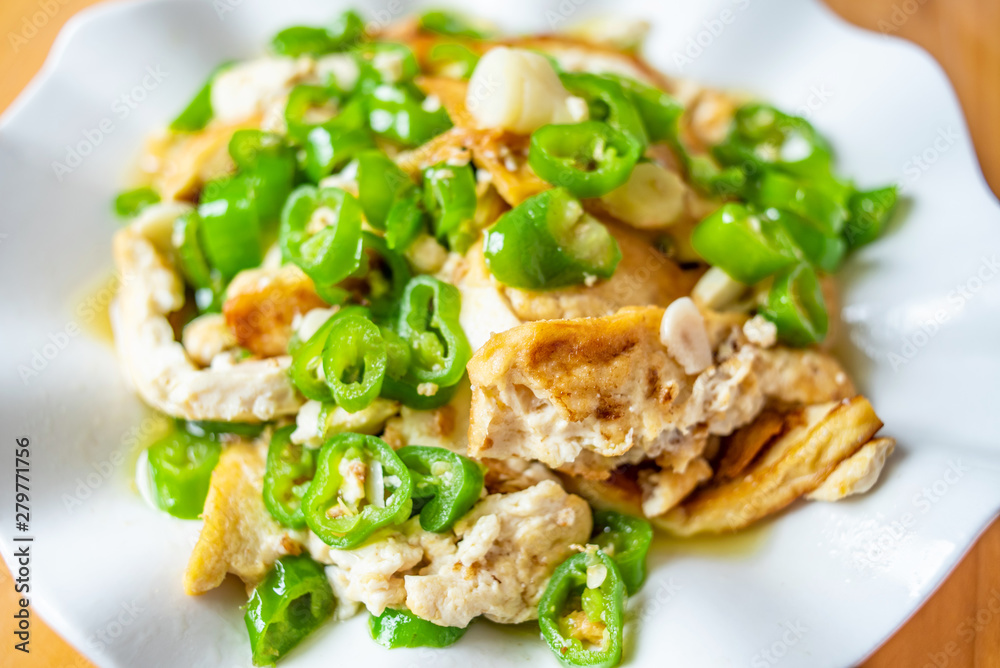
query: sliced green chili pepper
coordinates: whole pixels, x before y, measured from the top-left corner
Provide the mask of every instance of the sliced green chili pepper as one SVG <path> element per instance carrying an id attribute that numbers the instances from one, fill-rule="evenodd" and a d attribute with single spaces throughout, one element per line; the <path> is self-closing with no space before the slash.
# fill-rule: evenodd
<path id="1" fill-rule="evenodd" d="M 380 151 L 366 151 L 358 156 L 358 169 L 357 178 L 360 203 L 368 223 L 376 229 L 385 229 L 390 212 L 396 202 L 416 188 L 412 181 L 390 158 Z"/>
<path id="2" fill-rule="evenodd" d="M 600 550 L 577 553 L 565 561 L 555 570 L 539 603 L 539 624 L 543 637 L 556 657 L 566 666 L 591 666 L 599 668 L 611 668 L 618 665 L 621 659 L 624 619 L 625 586 L 617 565 L 609 556 Z M 587 586 L 588 580 L 603 575 L 600 585 L 592 588 Z"/>
<path id="3" fill-rule="evenodd" d="M 591 119 L 605 122 L 612 127 L 629 136 L 638 143 L 640 153 L 650 143 L 642 118 L 629 96 L 620 84 L 611 78 L 593 74 L 576 72 L 568 73 L 564 72 L 559 75 L 563 84 L 572 94 L 582 97 L 587 101 Z"/>
<path id="4" fill-rule="evenodd" d="M 201 221 L 197 211 L 189 211 L 178 217 L 174 223 L 172 238 L 173 245 L 177 254 L 179 267 L 187 282 L 196 289 L 209 288 L 213 285 L 212 271 L 205 256 L 201 245 L 200 234 Z"/>
<path id="5" fill-rule="evenodd" d="M 210 484 L 211 473 L 218 462 L 221 451 L 220 444 L 210 439 L 200 438 L 182 430 L 175 430 L 149 447 L 147 454 L 153 499 L 159 508 L 180 519 L 196 519 L 201 515 Z"/>
<path id="6" fill-rule="evenodd" d="M 624 76 L 611 74 L 601 75 L 615 82 L 619 85 L 636 108 L 650 143 L 665 141 L 672 141 L 679 136 L 678 124 L 683 111 L 683 106 L 669 94 L 661 90 Z"/>
<path id="7" fill-rule="evenodd" d="M 322 566 L 305 555 L 283 557 L 275 562 L 271 570 L 264 579 L 254 590 L 246 607 L 245 622 L 250 639 L 253 663 L 257 666 L 272 665 L 331 616 L 335 605 L 335 598 Z"/>
<path id="8" fill-rule="evenodd" d="M 304 169 L 311 180 L 316 183 L 340 168 L 359 154 L 375 146 L 367 129 L 367 116 L 363 101 L 359 98 L 352 98 L 337 116 L 313 128 L 306 136 L 304 158 Z"/>
<path id="9" fill-rule="evenodd" d="M 345 280 L 341 285 L 359 298 L 360 301 L 369 307 L 376 318 L 387 318 L 393 315 L 405 288 L 412 275 L 405 258 L 388 247 L 386 240 L 366 230 L 363 234 L 363 243 L 366 261 L 365 271 Z"/>
<path id="10" fill-rule="evenodd" d="M 708 263 L 719 267 L 735 280 L 748 284 L 753 284 L 797 262 L 796 248 L 788 233 L 779 223 L 766 217 L 756 215 L 743 205 L 731 203 L 725 205 L 698 224 L 692 232 L 691 241 L 694 248 Z"/>
<path id="11" fill-rule="evenodd" d="M 850 198 L 848 207 L 850 212 L 844 235 L 851 248 L 856 248 L 871 242 L 881 235 L 897 203 L 897 186 L 891 186 L 868 191 L 854 193 Z"/>
<path id="12" fill-rule="evenodd" d="M 264 430 L 266 423 L 256 422 L 231 422 L 208 420 L 193 420 L 189 421 L 182 421 L 184 429 L 195 436 L 204 438 L 217 439 L 224 435 L 231 435 L 246 439 L 252 439 L 258 437 Z"/>
<path id="13" fill-rule="evenodd" d="M 288 137 L 295 142 L 303 144 L 311 131 L 320 125 L 336 116 L 342 99 L 341 94 L 333 87 L 308 84 L 299 84 L 290 91 L 284 114 Z"/>
<path id="14" fill-rule="evenodd" d="M 417 445 L 409 445 L 400 449 L 397 454 L 410 471 L 414 482 L 413 495 L 414 500 L 426 500 L 420 511 L 420 523 L 423 530 L 440 533 L 448 530 L 467 513 L 478 500 L 483 487 L 483 470 L 475 461 L 443 448 Z"/>
<path id="15" fill-rule="evenodd" d="M 563 188 L 543 192 L 528 199 L 499 218 L 486 234 L 484 250 L 487 265 L 498 280 L 509 286 L 532 290 L 552 289 L 586 282 L 589 277 L 610 278 L 622 256 L 617 242 L 604 225 L 584 212 L 582 205 Z"/>
<path id="16" fill-rule="evenodd" d="M 437 101 L 429 102 L 418 89 L 411 85 L 390 85 L 384 84 L 374 87 L 365 97 L 368 110 L 369 128 L 377 135 L 405 147 L 419 146 L 452 127 L 451 121 L 446 111 Z"/>
<path id="17" fill-rule="evenodd" d="M 363 17 L 356 11 L 352 9 L 344 11 L 335 18 L 328 28 L 328 33 L 330 37 L 337 45 L 338 50 L 344 50 L 357 45 L 362 42 L 365 36 L 365 23 Z"/>
<path id="18" fill-rule="evenodd" d="M 364 93 L 381 84 L 396 84 L 409 82 L 420 73 L 419 65 L 411 49 L 406 44 L 379 41 L 362 45 L 356 52 L 359 71 L 357 89 Z"/>
<path id="19" fill-rule="evenodd" d="M 767 171 L 760 177 L 754 197 L 755 202 L 762 208 L 772 207 L 788 211 L 814 223 L 827 234 L 833 236 L 840 234 L 847 216 L 847 208 L 835 198 L 828 195 L 824 190 L 783 174 L 773 171 Z"/>
<path id="20" fill-rule="evenodd" d="M 803 253 L 804 257 L 816 267 L 828 273 L 834 273 L 840 265 L 847 250 L 847 243 L 840 234 L 831 234 L 824 228 L 815 222 L 786 211 L 772 208 L 763 211 L 759 215 L 778 222 L 789 234 L 791 238 Z"/>
<path id="21" fill-rule="evenodd" d="M 379 396 L 386 371 L 387 358 L 386 346 L 377 326 L 366 318 L 356 315 L 348 315 L 336 319 L 328 334 L 323 353 L 323 372 L 335 402 L 349 412 L 357 412 L 367 407 Z"/>
<path id="22" fill-rule="evenodd" d="M 387 347 L 387 371 L 382 388 L 382 396 L 388 399 L 393 399 L 414 410 L 432 410 L 447 404 L 458 390 L 458 383 L 445 387 L 438 386 L 433 393 L 427 393 L 426 386 L 421 389 L 421 383 L 408 374 L 413 357 L 409 342 L 401 337 L 392 329 L 383 327 L 381 331 Z"/>
<path id="23" fill-rule="evenodd" d="M 421 275 L 409 280 L 401 299 L 397 333 L 410 344 L 412 358 L 408 375 L 421 383 L 432 383 L 442 387 L 451 386 L 458 382 L 464 374 L 466 365 L 471 357 L 471 348 L 459 323 L 461 296 L 456 287 L 428 275 Z"/>
<path id="24" fill-rule="evenodd" d="M 278 54 L 293 57 L 304 55 L 322 55 L 335 50 L 336 46 L 325 28 L 305 26 L 293 26 L 280 31 L 272 38 L 271 45 L 272 50 Z"/>
<path id="25" fill-rule="evenodd" d="M 437 34 L 474 39 L 484 39 L 490 34 L 474 26 L 470 20 L 454 12 L 442 10 L 430 10 L 421 15 L 418 21 L 418 25 L 420 29 Z"/>
<path id="26" fill-rule="evenodd" d="M 361 266 L 363 250 L 361 231 L 361 207 L 353 196 L 339 188 L 318 188 L 306 185 L 298 188 L 290 195 L 282 213 L 279 241 L 284 259 L 296 264 L 318 284 L 332 285 L 357 271 Z"/>
<path id="27" fill-rule="evenodd" d="M 251 181 L 253 188 L 253 196 L 260 220 L 266 222 L 276 220 L 279 216 L 283 205 L 292 189 L 295 173 L 295 162 L 293 154 L 281 135 L 250 129 L 242 129 L 234 133 L 229 144 L 229 151 L 234 161 L 242 173 Z"/>
<path id="28" fill-rule="evenodd" d="M 386 218 L 385 227 L 385 241 L 389 248 L 396 251 L 404 252 L 416 239 L 425 228 L 426 215 L 422 205 L 422 194 L 418 188 L 407 188 L 395 198 Z"/>
<path id="29" fill-rule="evenodd" d="M 144 209 L 150 205 L 159 202 L 161 199 L 158 193 L 153 189 L 149 187 L 141 187 L 126 191 L 117 195 L 114 201 L 114 208 L 117 215 L 122 218 L 131 218 L 136 216 Z"/>
<path id="30" fill-rule="evenodd" d="M 440 648 L 451 646 L 464 635 L 468 627 L 443 627 L 418 617 L 408 610 L 401 609 L 386 608 L 380 616 L 371 615 L 369 619 L 369 630 L 374 641 L 386 649 L 427 647 Z"/>
<path id="31" fill-rule="evenodd" d="M 646 577 L 646 557 L 653 538 L 653 531 L 649 522 L 644 519 L 611 511 L 594 511 L 594 527 L 591 541 L 615 561 L 619 569 L 628 594 L 633 595 L 639 590 Z"/>
<path id="32" fill-rule="evenodd" d="M 211 101 L 211 91 L 214 80 L 217 75 L 233 64 L 228 62 L 222 64 L 213 71 L 206 82 L 187 106 L 171 123 L 169 129 L 175 132 L 197 132 L 205 128 L 212 118 L 214 114 Z"/>
<path id="33" fill-rule="evenodd" d="M 641 146 L 627 135 L 600 121 L 587 121 L 582 123 L 563 125 L 548 125 L 538 129 L 531 136 L 528 162 L 538 176 L 556 186 L 564 187 L 575 196 L 583 198 L 599 197 L 624 184 L 628 179 L 641 154 Z"/>
<path id="34" fill-rule="evenodd" d="M 292 362 L 290 368 L 290 375 L 293 383 L 302 395 L 309 399 L 326 402 L 332 401 L 332 394 L 322 374 L 322 361 L 323 351 L 330 331 L 338 318 L 353 315 L 367 316 L 371 314 L 366 308 L 358 306 L 340 307 L 306 342 L 301 342 L 292 354 Z"/>
<path id="35" fill-rule="evenodd" d="M 316 474 L 303 500 L 304 511 L 308 527 L 326 544 L 342 549 L 350 549 L 359 545 L 378 529 L 405 521 L 410 515 L 412 507 L 412 480 L 408 470 L 389 445 L 377 437 L 351 433 L 334 435 L 323 446 L 318 454 Z"/>
<path id="36" fill-rule="evenodd" d="M 434 232 L 438 239 L 447 241 L 450 248 L 456 252 L 464 254 L 475 240 L 476 234 L 473 224 L 477 203 L 475 174 L 471 165 L 455 166 L 442 162 L 423 170 L 424 206 L 433 222 Z"/>
<path id="37" fill-rule="evenodd" d="M 428 60 L 435 70 L 447 76 L 462 79 L 468 79 L 471 75 L 479 61 L 479 55 L 464 45 L 456 43 L 440 43 L 433 46 L 428 55 Z"/>
<path id="38" fill-rule="evenodd" d="M 808 121 L 802 118 L 788 115 L 769 105 L 757 103 L 752 103 L 739 108 L 734 116 L 733 124 L 727 139 L 712 149 L 715 156 L 725 165 L 745 166 L 752 165 L 758 170 L 774 167 L 793 174 L 815 177 L 826 177 L 829 173 L 831 161 L 831 152 L 828 144 Z"/>
<path id="39" fill-rule="evenodd" d="M 266 507 L 271 515 L 279 524 L 291 528 L 300 529 L 306 526 L 302 505 L 302 499 L 315 473 L 316 450 L 292 442 L 290 437 L 296 428 L 294 424 L 275 430 L 272 436 L 268 451 L 265 474 L 263 481 L 263 496 Z"/>
<path id="40" fill-rule="evenodd" d="M 816 274 L 810 266 L 803 263 L 784 271 L 776 276 L 765 303 L 761 310 L 761 314 L 776 325 L 779 337 L 783 342 L 795 346 L 804 346 L 821 342 L 825 336 L 828 328 L 828 316 L 820 284 Z"/>
<path id="41" fill-rule="evenodd" d="M 254 199 L 254 180 L 249 176 L 244 174 L 233 177 L 225 177 L 211 181 L 204 187 L 198 209 L 202 247 L 211 265 L 220 271 L 224 278 L 229 279 L 241 270 L 258 266 L 263 258 L 262 238 L 259 212 Z"/>

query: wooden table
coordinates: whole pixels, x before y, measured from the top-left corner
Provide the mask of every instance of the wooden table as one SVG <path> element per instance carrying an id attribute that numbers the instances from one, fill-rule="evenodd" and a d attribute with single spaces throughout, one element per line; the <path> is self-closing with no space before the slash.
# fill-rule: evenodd
<path id="1" fill-rule="evenodd" d="M 1000 192 L 1000 23 L 1000 0 L 828 0 L 828 4 L 844 17 L 864 27 L 903 37 L 922 45 L 938 59 L 958 90 L 988 182 L 995 192 Z M 868 668 L 1000 668 L 1000 615 L 995 612 L 1000 601 L 1000 521 L 994 523 L 931 599 L 863 667 Z M 0 110 L 5 109 L 39 69 L 60 27 L 77 11 L 101 0 L 0 0 L 0 32 L 5 43 L 0 49 Z M 14 655 L 8 639 L 0 647 L 0 666 L 87 668 L 90 664 L 42 622 L 35 622 L 30 656 Z M 9 573 L 4 566 L 0 572 L 0 619 L 9 620 L 16 604 Z M 983 627 L 971 637 L 965 630 L 978 617 Z"/>

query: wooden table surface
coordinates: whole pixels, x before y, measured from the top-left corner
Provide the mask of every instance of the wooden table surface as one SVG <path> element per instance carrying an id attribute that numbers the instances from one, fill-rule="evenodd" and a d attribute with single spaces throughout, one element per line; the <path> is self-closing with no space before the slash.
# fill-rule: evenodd
<path id="1" fill-rule="evenodd" d="M 934 54 L 955 85 L 977 147 L 984 173 L 995 193 L 1000 190 L 1000 0 L 826 0 L 843 17 L 863 27 L 912 40 Z M 869 668 L 1000 668 L 1000 614 L 995 613 L 1000 599 L 1000 520 L 991 526 L 967 556 L 923 608 L 863 666 Z M 0 33 L 5 43 L 0 49 L 0 111 L 6 108 L 39 69 L 60 27 L 77 11 L 101 0 L 0 0 Z M 87 668 L 90 664 L 42 622 L 35 622 L 29 656 L 13 652 L 7 631 L 0 647 L 0 666 Z M 0 565 L 0 619 L 9 620 L 16 604 L 9 572 Z M 972 635 L 966 629 L 978 629 Z"/>

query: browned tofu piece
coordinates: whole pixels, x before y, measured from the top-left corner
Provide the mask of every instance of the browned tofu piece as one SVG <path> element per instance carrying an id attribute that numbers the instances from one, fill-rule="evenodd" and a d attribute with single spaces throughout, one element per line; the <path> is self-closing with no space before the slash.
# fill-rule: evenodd
<path id="1" fill-rule="evenodd" d="M 202 594 L 220 585 L 229 572 L 241 578 L 249 589 L 256 585 L 266 574 L 275 560 L 284 555 L 299 553 L 300 545 L 291 533 L 276 523 L 265 507 L 262 492 L 265 463 L 263 454 L 259 448 L 246 442 L 226 447 L 213 474 L 203 513 L 204 525 L 190 558 L 184 579 L 185 592 L 191 595 Z"/>
<path id="2" fill-rule="evenodd" d="M 286 265 L 276 269 L 251 269 L 239 273 L 229 285 L 223 311 L 227 323 L 240 345 L 261 357 L 272 357 L 285 354 L 292 331 L 294 317 L 327 305 L 316 293 L 312 280 L 294 265 Z"/>

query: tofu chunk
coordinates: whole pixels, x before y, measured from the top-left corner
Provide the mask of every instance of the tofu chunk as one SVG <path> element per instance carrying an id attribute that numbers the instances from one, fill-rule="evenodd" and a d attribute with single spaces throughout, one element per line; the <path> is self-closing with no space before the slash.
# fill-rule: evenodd
<path id="1" fill-rule="evenodd" d="M 304 534 L 286 529 L 276 523 L 265 507 L 262 494 L 265 461 L 262 449 L 248 442 L 229 446 L 223 451 L 213 474 L 203 513 L 204 523 L 200 536 L 190 557 L 184 580 L 185 591 L 191 595 L 202 594 L 220 585 L 228 573 L 236 574 L 251 589 L 265 576 L 276 559 L 288 554 L 299 554 Z"/>
<path id="2" fill-rule="evenodd" d="M 192 362 L 181 343 L 177 342 L 167 316 L 184 305 L 184 284 L 178 272 L 151 240 L 127 226 L 114 235 L 113 251 L 117 269 L 124 278 L 112 308 L 112 322 L 117 350 L 129 379 L 145 402 L 167 415 L 193 420 L 260 421 L 296 413 L 301 403 L 286 373 L 291 359 L 285 356 L 261 360 L 246 360 L 230 365 L 201 369 Z"/>
<path id="3" fill-rule="evenodd" d="M 706 435 L 726 435 L 754 419 L 771 399 L 812 399 L 828 390 L 827 401 L 840 398 L 847 386 L 844 372 L 831 373 L 836 363 L 821 353 L 773 349 L 764 351 L 746 342 L 737 326 L 716 351 L 716 362 L 700 374 L 687 374 L 659 339 L 663 308 L 625 308 L 611 316 L 527 323 L 492 337 L 474 356 L 468 366 L 473 392 L 469 451 L 473 456 L 500 458 L 511 455 L 539 460 L 553 468 L 571 464 L 584 452 L 606 458 L 609 469 L 621 464 L 661 458 L 675 452 L 683 452 L 680 469 L 701 451 L 690 446 L 697 440 L 704 446 Z M 816 388 L 817 378 L 823 378 L 842 376 L 845 382 Z M 725 346 L 734 347 L 720 362 L 719 350 Z M 810 360 L 816 364 L 793 364 L 794 359 Z M 716 330 L 714 318 L 708 317 L 709 330 Z"/>

